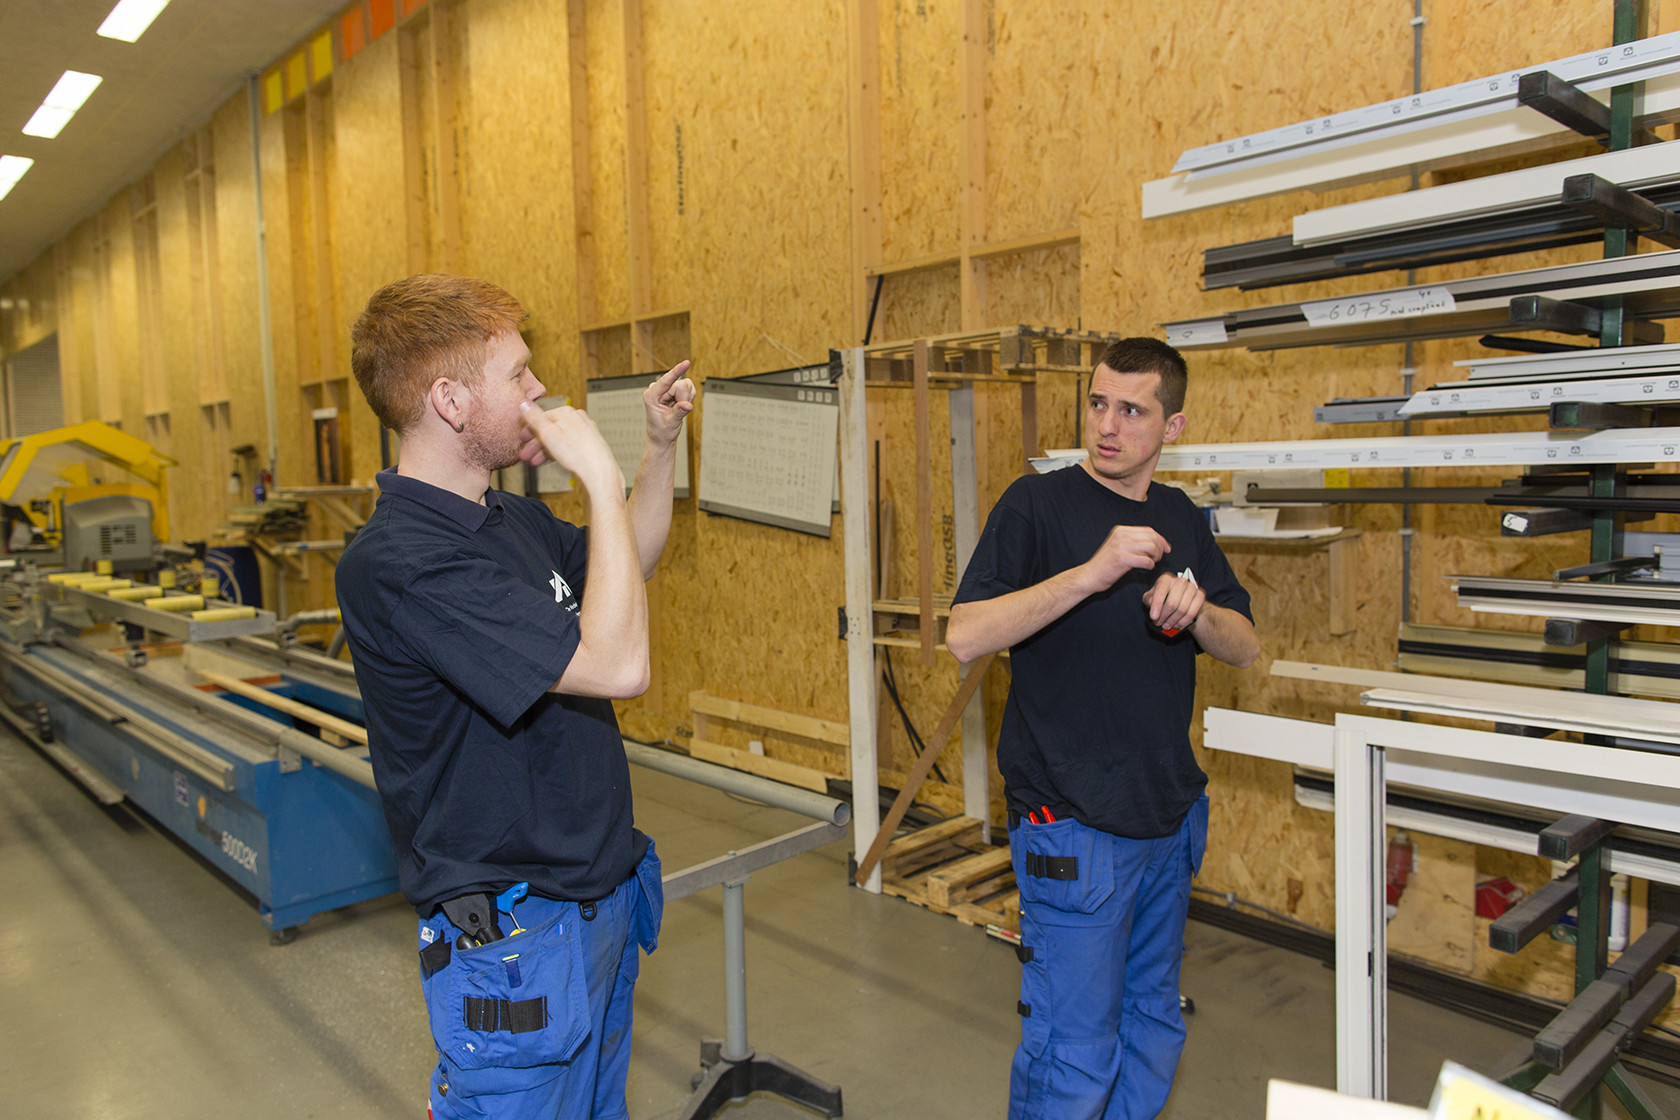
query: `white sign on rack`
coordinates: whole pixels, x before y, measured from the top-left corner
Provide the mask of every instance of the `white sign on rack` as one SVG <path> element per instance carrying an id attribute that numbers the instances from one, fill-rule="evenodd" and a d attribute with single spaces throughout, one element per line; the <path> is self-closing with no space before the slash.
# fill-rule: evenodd
<path id="1" fill-rule="evenodd" d="M 1456 302 L 1450 290 L 1443 286 L 1432 286 L 1355 296 L 1331 300 L 1304 302 L 1300 307 L 1310 326 L 1316 328 L 1388 319 L 1408 318 L 1454 311 Z"/>
<path id="2" fill-rule="evenodd" d="M 1174 347 L 1189 348 L 1222 345 L 1228 342 L 1228 336 L 1223 317 L 1218 318 L 1182 321 L 1164 324 L 1168 343 Z"/>

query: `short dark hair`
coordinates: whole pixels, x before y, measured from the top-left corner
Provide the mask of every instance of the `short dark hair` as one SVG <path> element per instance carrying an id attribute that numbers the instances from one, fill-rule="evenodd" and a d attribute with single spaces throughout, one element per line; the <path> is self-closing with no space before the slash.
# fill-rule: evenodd
<path id="1" fill-rule="evenodd" d="M 391 283 L 374 294 L 352 328 L 352 372 L 381 424 L 400 433 L 422 417 L 427 390 L 439 375 L 473 385 L 487 356 L 489 340 L 505 331 L 517 330 L 527 314 L 515 298 L 495 284 L 472 278 L 435 274 L 419 274 Z"/>
<path id="2" fill-rule="evenodd" d="M 1116 373 L 1157 373 L 1160 378 L 1157 396 L 1167 416 L 1182 412 L 1186 395 L 1188 375 L 1185 360 L 1178 350 L 1165 342 L 1149 337 L 1134 337 L 1114 341 L 1104 351 L 1097 365 L 1106 366 Z"/>

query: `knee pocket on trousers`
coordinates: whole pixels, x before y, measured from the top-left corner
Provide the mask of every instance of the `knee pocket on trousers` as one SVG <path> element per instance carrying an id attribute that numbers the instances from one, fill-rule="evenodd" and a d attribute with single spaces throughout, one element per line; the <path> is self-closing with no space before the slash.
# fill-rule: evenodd
<path id="1" fill-rule="evenodd" d="M 454 950 L 449 964 L 422 981 L 431 1029 L 438 1052 L 457 1072 L 453 1080 L 473 1082 L 478 1091 L 505 1092 L 524 1085 L 500 1084 L 507 1079 L 533 1085 L 553 1075 L 550 1070 L 520 1074 L 515 1072 L 570 1061 L 589 1033 L 586 973 L 579 934 L 563 921 L 562 913 L 528 931 L 481 946 Z M 456 1084 L 457 1091 L 467 1091 L 468 1085 Z M 483 1079 L 495 1084 L 476 1086 Z"/>

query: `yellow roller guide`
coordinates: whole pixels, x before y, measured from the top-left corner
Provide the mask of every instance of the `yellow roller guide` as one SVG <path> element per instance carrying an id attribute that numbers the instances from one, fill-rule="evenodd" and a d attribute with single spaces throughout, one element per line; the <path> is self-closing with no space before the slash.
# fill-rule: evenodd
<path id="1" fill-rule="evenodd" d="M 55 573 L 48 576 L 48 581 L 55 584 L 68 585 L 75 585 L 96 580 L 107 578 L 95 572 L 76 571 L 76 572 Z"/>
<path id="2" fill-rule="evenodd" d="M 249 606 L 232 607 L 205 609 L 193 611 L 191 617 L 193 621 L 206 622 L 225 621 L 254 618 L 257 614 L 257 608 Z"/>
<path id="3" fill-rule="evenodd" d="M 205 599 L 199 595 L 178 595 L 176 596 L 162 596 L 148 601 L 146 605 L 152 609 L 170 611 L 194 611 L 204 609 Z"/>
<path id="4" fill-rule="evenodd" d="M 107 592 L 108 597 L 126 601 L 138 601 L 162 596 L 163 592 L 160 587 L 140 585 L 127 588 L 118 588 Z"/>
<path id="5" fill-rule="evenodd" d="M 103 593 L 111 590 L 128 588 L 132 586 L 132 580 L 106 577 L 76 585 L 76 589 L 87 592 L 96 592 Z"/>

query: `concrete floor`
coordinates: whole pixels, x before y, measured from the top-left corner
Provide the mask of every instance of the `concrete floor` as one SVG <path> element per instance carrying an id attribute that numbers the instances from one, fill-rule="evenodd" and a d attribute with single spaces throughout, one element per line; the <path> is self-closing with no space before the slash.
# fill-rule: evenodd
<path id="1" fill-rule="evenodd" d="M 0 730 L 0 1097 L 3 1115 L 86 1120 L 424 1118 L 426 1077 L 434 1061 L 415 972 L 413 914 L 397 895 L 315 918 L 290 945 L 272 947 L 253 904 L 133 811 L 102 809 L 36 751 Z M 845 845 L 837 844 L 754 875 L 746 890 L 750 1042 L 843 1088 L 848 1118 L 1000 1117 L 1005 1111 L 1009 1059 L 1018 1036 L 1016 961 L 1011 947 L 947 918 L 845 885 Z M 1197 1007 L 1168 1117 L 1263 1117 L 1266 1079 L 1275 1076 L 1321 1085 L 1334 1084 L 1333 975 L 1317 961 L 1192 922 L 1184 985 Z M 669 905 L 660 950 L 643 963 L 628 1097 L 635 1120 L 675 1116 L 698 1067 L 699 1038 L 723 1033 L 721 900 L 717 889 Z M 638 823 L 657 840 L 668 871 L 806 824 L 798 817 L 635 768 Z M 1394 1099 L 1423 1105 L 1444 1057 L 1488 1069 L 1516 1042 L 1514 1036 L 1398 995 L 1391 1000 L 1391 1091 Z M 810 1116 L 807 1112 L 763 1095 L 725 1110 L 732 1120 Z M 1663 1104 L 1680 1103 L 1680 1093 L 1657 1086 Z"/>

